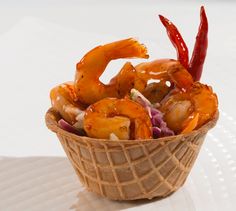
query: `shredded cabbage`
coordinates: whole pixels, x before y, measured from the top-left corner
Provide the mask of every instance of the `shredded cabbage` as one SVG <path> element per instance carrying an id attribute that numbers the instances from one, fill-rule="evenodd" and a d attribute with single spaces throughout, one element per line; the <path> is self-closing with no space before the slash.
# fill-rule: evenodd
<path id="1" fill-rule="evenodd" d="M 119 138 L 113 133 L 111 133 L 109 138 L 110 140 L 115 141 L 119 140 Z"/>
<path id="2" fill-rule="evenodd" d="M 174 132 L 170 129 L 168 127 L 166 123 L 163 119 L 163 113 L 152 105 L 149 100 L 144 97 L 138 90 L 134 89 L 132 89 L 131 92 L 131 99 L 142 105 L 147 111 L 151 119 L 153 135 L 154 138 L 156 138 L 174 135 Z"/>
<path id="3" fill-rule="evenodd" d="M 80 136 L 84 136 L 86 135 L 84 130 L 82 129 L 75 128 L 75 127 L 71 125 L 63 119 L 60 119 L 58 122 L 59 126 L 63 129 L 67 131 L 75 134 Z"/>

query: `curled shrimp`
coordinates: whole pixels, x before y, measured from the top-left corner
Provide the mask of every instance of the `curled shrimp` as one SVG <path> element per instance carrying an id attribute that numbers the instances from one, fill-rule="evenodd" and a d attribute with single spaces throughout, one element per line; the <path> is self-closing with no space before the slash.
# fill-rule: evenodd
<path id="1" fill-rule="evenodd" d="M 183 89 L 177 88 L 173 90 L 162 100 L 160 108 L 164 114 L 164 118 L 167 123 L 168 127 L 173 130 L 177 133 L 187 133 L 193 130 L 198 128 L 211 119 L 212 119 L 217 110 L 218 106 L 218 102 L 216 94 L 213 91 L 211 87 L 200 83 L 201 82 L 195 82 L 190 86 L 186 86 L 180 87 Z M 176 78 L 174 79 L 178 82 L 178 78 L 181 78 L 181 74 L 171 75 Z M 190 84 L 192 80 L 188 82 L 185 84 Z M 181 83 L 182 85 L 185 83 Z"/>
<path id="2" fill-rule="evenodd" d="M 137 72 L 136 70 L 130 62 L 127 62 L 122 68 L 118 74 L 113 78 L 111 79 L 110 84 L 114 84 L 114 85 L 116 88 L 118 95 L 119 98 L 121 98 L 128 94 L 132 88 L 136 87 L 136 89 L 140 88 L 145 87 L 145 82 L 137 76 Z"/>
<path id="3" fill-rule="evenodd" d="M 106 97 L 113 97 L 120 98 L 129 92 L 132 87 L 132 84 L 130 85 L 129 77 L 123 77 L 124 74 L 122 74 L 126 68 L 132 72 L 133 67 L 130 63 L 126 64 L 116 78 L 112 80 L 109 84 L 105 85 L 99 79 L 109 62 L 112 60 L 123 58 L 148 58 L 147 51 L 146 47 L 138 42 L 136 39 L 131 38 L 129 39 L 121 40 L 101 46 L 96 47 L 87 53 L 77 65 L 75 80 L 75 88 L 77 95 L 81 102 L 85 104 L 89 105 L 98 101 Z M 131 79 L 133 77 L 131 73 L 130 75 Z M 117 81 L 122 85 L 120 87 Z M 118 89 L 122 86 L 122 90 Z"/>
<path id="4" fill-rule="evenodd" d="M 145 139 L 152 138 L 152 127 L 150 118 L 148 114 L 144 108 L 139 104 L 126 98 L 122 99 L 110 98 L 105 98 L 91 105 L 86 109 L 84 119 L 84 128 L 86 132 L 89 137 L 98 138 L 102 138 L 106 139 L 110 138 L 110 135 L 113 134 L 122 140 L 133 139 Z"/>
<path id="5" fill-rule="evenodd" d="M 79 102 L 78 103 L 77 97 L 75 91 L 73 82 L 68 82 L 57 86 L 52 89 L 50 93 L 51 102 L 52 106 L 55 110 L 59 112 L 63 119 L 64 119 L 69 123 L 72 125 L 77 122 L 76 117 L 85 109 L 83 105 Z"/>
<path id="6" fill-rule="evenodd" d="M 194 82 L 191 74 L 179 63 L 181 62 L 171 59 L 163 59 L 150 62 L 141 63 L 135 67 L 139 78 L 146 82 L 151 79 L 157 79 L 161 81 L 156 84 L 151 84 L 141 91 L 145 97 L 153 102 L 156 101 L 161 103 L 160 108 L 164 114 L 164 118 L 167 123 L 168 127 L 177 133 L 186 133 L 201 126 L 206 122 L 213 117 L 217 109 L 218 105 L 217 97 L 209 86 L 201 84 L 200 82 Z M 175 86 L 166 88 L 166 81 L 172 82 Z"/>
<path id="7" fill-rule="evenodd" d="M 153 103 L 159 102 L 168 94 L 172 87 L 168 86 L 167 80 L 168 81 L 173 82 L 176 86 L 181 87 L 190 87 L 193 82 L 191 75 L 187 73 L 187 70 L 179 63 L 181 62 L 171 59 L 163 59 L 159 60 L 155 60 L 150 62 L 145 62 L 135 66 L 135 68 L 137 72 L 137 77 L 141 79 L 142 85 L 138 87 L 134 87 L 137 89 L 148 99 Z M 159 80 L 159 82 L 155 82 L 148 85 L 148 81 L 152 79 Z M 181 77 L 177 77 L 177 74 L 181 75 Z M 143 84 L 147 84 L 144 87 Z M 178 78 L 178 80 L 175 79 Z M 139 88 L 142 87 L 141 89 Z"/>

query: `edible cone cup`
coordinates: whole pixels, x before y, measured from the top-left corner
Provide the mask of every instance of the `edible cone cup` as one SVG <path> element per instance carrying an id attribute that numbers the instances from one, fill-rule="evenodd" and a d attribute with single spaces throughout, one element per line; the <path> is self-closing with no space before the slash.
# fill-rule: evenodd
<path id="1" fill-rule="evenodd" d="M 49 129 L 56 133 L 73 167 L 81 182 L 88 190 L 113 200 L 124 200 L 151 199 L 155 197 L 163 198 L 178 190 L 184 183 L 197 157 L 206 135 L 209 130 L 214 127 L 218 119 L 219 113 L 217 112 L 213 118 L 200 128 L 189 133 L 156 139 L 144 140 L 121 140 L 117 141 L 98 139 L 79 136 L 68 132 L 60 128 L 57 122 L 61 118 L 59 114 L 51 108 L 46 114 L 46 124 Z"/>

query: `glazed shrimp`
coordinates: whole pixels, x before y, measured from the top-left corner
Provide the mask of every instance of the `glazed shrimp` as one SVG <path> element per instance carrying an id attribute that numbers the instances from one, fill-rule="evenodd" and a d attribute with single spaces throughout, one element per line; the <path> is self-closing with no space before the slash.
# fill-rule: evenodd
<path id="1" fill-rule="evenodd" d="M 84 123 L 84 128 L 89 137 L 108 139 L 112 133 L 117 137 L 122 140 L 133 139 L 145 139 L 152 138 L 152 127 L 150 118 L 144 107 L 137 103 L 128 99 L 105 98 L 91 105 L 87 108 L 85 112 Z"/>
<path id="2" fill-rule="evenodd" d="M 148 99 L 152 101 L 156 100 L 161 103 L 160 109 L 164 114 L 164 118 L 167 123 L 168 127 L 177 133 L 185 133 L 189 132 L 194 129 L 199 127 L 212 118 L 217 110 L 218 105 L 217 96 L 213 92 L 211 88 L 198 82 L 194 82 L 192 77 L 190 73 L 181 65 L 179 61 L 174 60 L 170 59 L 163 59 L 161 60 L 156 60 L 151 62 L 147 62 L 139 64 L 135 68 L 139 77 L 146 82 L 151 79 L 157 79 L 161 81 L 157 84 L 151 84 L 141 91 L 144 95 Z M 174 84 L 176 88 L 170 87 L 167 88 L 166 81 L 168 81 Z M 156 94 L 156 96 L 153 96 L 153 93 Z"/>
<path id="3" fill-rule="evenodd" d="M 138 77 L 136 69 L 133 66 L 130 62 L 127 62 L 122 68 L 118 74 L 113 78 L 111 79 L 110 84 L 114 84 L 114 85 L 116 88 L 118 95 L 119 98 L 121 98 L 130 93 L 130 90 L 135 87 L 137 88 L 135 89 L 142 89 L 146 86 L 146 82 L 140 78 Z"/>
<path id="4" fill-rule="evenodd" d="M 182 87 L 185 88 L 181 90 L 177 89 L 173 90 L 162 100 L 161 104 L 160 109 L 164 114 L 164 118 L 167 123 L 168 127 L 175 131 L 177 133 L 186 133 L 198 128 L 211 119 L 212 119 L 217 110 L 218 104 L 217 95 L 213 93 L 212 88 L 199 82 L 195 82 L 189 87 Z"/>
<path id="5" fill-rule="evenodd" d="M 75 88 L 77 95 L 81 102 L 85 104 L 89 105 L 98 101 L 106 97 L 114 97 L 118 98 L 123 97 L 124 91 L 120 91 L 117 84 L 116 85 L 116 80 L 111 81 L 110 83 L 106 85 L 99 81 L 99 77 L 101 76 L 109 62 L 112 60 L 123 58 L 148 58 L 147 51 L 146 47 L 131 37 L 130 39 L 122 40 L 97 47 L 88 52 L 77 65 L 75 80 Z M 123 81 L 120 81 L 121 84 L 127 84 L 124 82 L 129 82 L 125 77 L 121 77 Z M 123 68 L 132 69 L 131 64 Z M 131 88 L 128 87 L 128 89 L 122 89 L 126 90 L 125 94 L 129 92 Z"/>
<path id="6" fill-rule="evenodd" d="M 139 80 L 146 84 L 146 86 L 134 87 L 137 89 L 148 99 L 153 103 L 160 102 L 168 93 L 171 89 L 171 87 L 165 82 L 169 81 L 172 82 L 177 86 L 181 88 L 187 88 L 191 86 L 193 82 L 191 75 L 187 73 L 187 70 L 179 63 L 181 62 L 171 59 L 163 59 L 159 60 L 155 60 L 150 62 L 145 62 L 135 66 L 135 68 L 137 72 L 137 77 L 141 79 Z M 154 83 L 148 85 L 148 81 L 151 79 L 155 79 L 160 81 L 158 83 L 154 82 Z M 181 77 L 177 77 L 177 75 L 181 75 Z M 142 88 L 140 90 L 140 87 L 144 87 Z M 175 79 L 178 78 L 178 80 Z"/>
<path id="7" fill-rule="evenodd" d="M 72 125 L 77 122 L 76 117 L 85 109 L 83 105 L 80 102 L 76 101 L 77 98 L 74 87 L 73 82 L 67 82 L 53 88 L 50 93 L 51 103 L 53 108 L 59 112 L 63 119 L 64 119 L 69 123 Z"/>

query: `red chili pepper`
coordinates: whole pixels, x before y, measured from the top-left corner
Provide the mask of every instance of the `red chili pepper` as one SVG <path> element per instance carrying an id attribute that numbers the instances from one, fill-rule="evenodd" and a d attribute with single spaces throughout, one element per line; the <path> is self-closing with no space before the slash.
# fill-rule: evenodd
<path id="1" fill-rule="evenodd" d="M 208 23 L 207 18 L 204 7 L 202 5 L 200 12 L 200 19 L 201 19 L 197 35 L 193 52 L 189 66 L 189 71 L 195 81 L 199 81 L 200 80 L 206 55 L 207 51 L 208 43 Z"/>
<path id="2" fill-rule="evenodd" d="M 161 15 L 159 15 L 159 17 L 162 23 L 165 27 L 168 35 L 172 43 L 176 49 L 177 53 L 177 58 L 183 66 L 187 69 L 188 69 L 188 49 L 183 39 L 176 26 L 169 20 L 163 16 Z"/>

